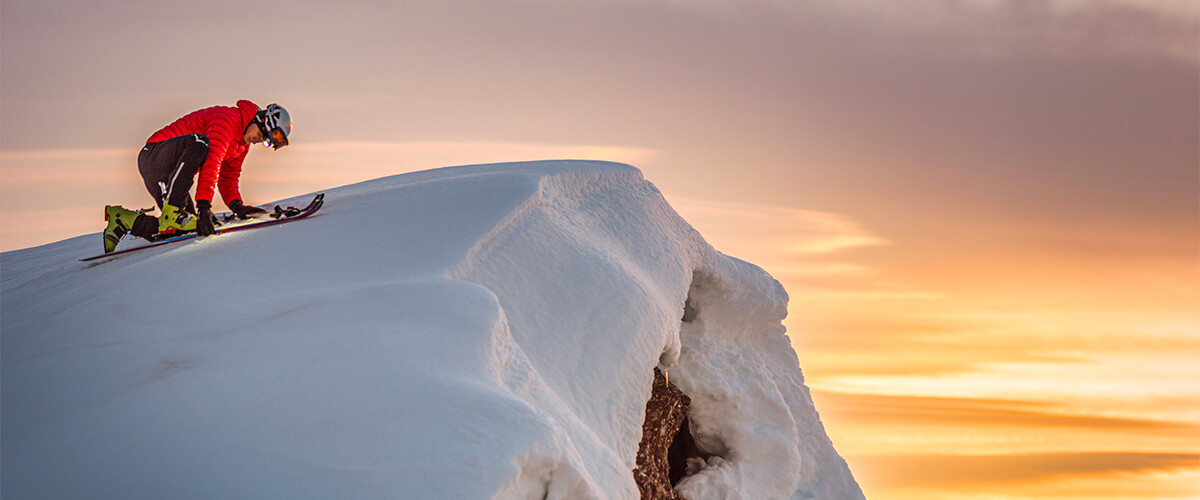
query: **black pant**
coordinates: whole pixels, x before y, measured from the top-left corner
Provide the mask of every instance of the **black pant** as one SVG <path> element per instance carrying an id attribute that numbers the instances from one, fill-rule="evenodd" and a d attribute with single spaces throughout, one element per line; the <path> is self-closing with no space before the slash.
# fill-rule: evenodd
<path id="1" fill-rule="evenodd" d="M 209 147 L 208 137 L 201 134 L 187 134 L 159 142 L 147 144 L 138 155 L 138 167 L 147 189 L 161 209 L 165 203 L 195 213 L 195 208 L 190 193 L 196 175 L 208 153 Z"/>

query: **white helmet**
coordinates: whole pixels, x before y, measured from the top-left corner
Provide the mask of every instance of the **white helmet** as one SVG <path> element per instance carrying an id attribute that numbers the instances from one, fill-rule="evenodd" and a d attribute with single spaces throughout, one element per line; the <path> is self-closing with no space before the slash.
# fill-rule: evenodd
<path id="1" fill-rule="evenodd" d="M 256 113 L 255 119 L 261 126 L 266 145 L 273 147 L 275 149 L 288 145 L 288 137 L 292 129 L 292 124 L 289 113 L 282 107 L 273 103 L 267 106 L 265 110 L 261 110 Z"/>

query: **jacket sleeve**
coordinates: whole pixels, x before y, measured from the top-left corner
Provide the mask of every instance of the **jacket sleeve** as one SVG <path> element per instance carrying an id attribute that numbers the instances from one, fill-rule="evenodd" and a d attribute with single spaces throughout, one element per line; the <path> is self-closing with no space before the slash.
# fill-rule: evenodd
<path id="1" fill-rule="evenodd" d="M 217 183 L 222 199 L 228 205 L 232 200 L 242 200 L 239 190 L 239 181 L 242 164 L 250 148 L 244 148 L 241 154 L 225 160 L 220 169 L 219 176 Z"/>
<path id="2" fill-rule="evenodd" d="M 235 117 L 227 115 L 214 118 L 207 127 L 206 134 L 209 139 L 209 152 L 199 170 L 196 192 L 196 201 L 203 200 L 212 201 L 216 190 L 216 185 L 226 159 L 225 156 L 232 141 L 236 140 Z M 240 172 L 240 160 L 236 168 L 239 172 L 234 174 L 234 185 Z"/>

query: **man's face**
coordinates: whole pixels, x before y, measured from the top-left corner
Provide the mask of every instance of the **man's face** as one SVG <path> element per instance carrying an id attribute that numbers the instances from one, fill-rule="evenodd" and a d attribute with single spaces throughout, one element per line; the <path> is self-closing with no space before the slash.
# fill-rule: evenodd
<path id="1" fill-rule="evenodd" d="M 264 141 L 263 135 L 261 130 L 257 124 L 252 124 L 245 130 L 244 141 L 247 144 L 256 144 Z"/>

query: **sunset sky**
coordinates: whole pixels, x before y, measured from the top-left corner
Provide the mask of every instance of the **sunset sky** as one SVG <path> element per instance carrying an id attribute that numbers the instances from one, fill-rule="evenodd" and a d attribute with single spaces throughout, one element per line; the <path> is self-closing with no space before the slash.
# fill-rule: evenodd
<path id="1" fill-rule="evenodd" d="M 257 205 L 381 176 L 450 165 L 558 158 L 608 159 L 636 165 L 717 249 L 766 268 L 792 296 L 787 325 L 828 432 L 871 500 L 930 499 L 1200 498 L 1200 0 L 520 0 L 491 2 L 458 0 L 237 2 L 225 0 L 4 0 L 0 7 L 0 250 L 15 250 L 103 230 L 102 206 L 152 207 L 136 171 L 136 153 L 151 133 L 188 111 L 242 99 L 285 105 L 295 121 L 291 147 L 275 152 L 256 147 L 247 160 L 240 191 Z"/>

